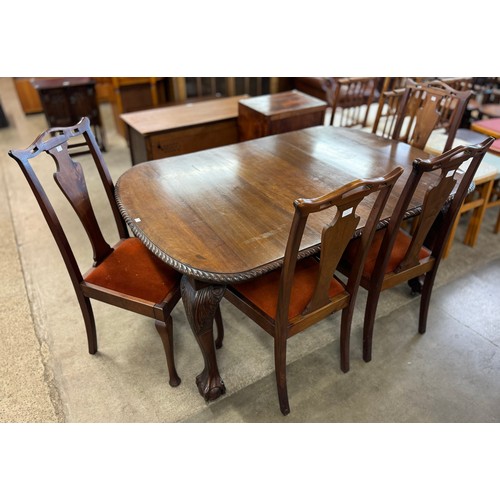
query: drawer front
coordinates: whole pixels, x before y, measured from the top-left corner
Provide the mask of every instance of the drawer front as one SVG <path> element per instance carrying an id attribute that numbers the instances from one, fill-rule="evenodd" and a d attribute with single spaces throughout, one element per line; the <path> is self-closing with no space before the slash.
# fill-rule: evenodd
<path id="1" fill-rule="evenodd" d="M 324 125 L 324 121 L 325 111 L 316 111 L 311 113 L 304 113 L 273 121 L 272 121 L 270 126 L 271 130 L 270 133 L 275 134 L 282 133 L 319 125 Z"/>
<path id="2" fill-rule="evenodd" d="M 158 159 L 212 148 L 232 144 L 238 142 L 238 132 L 236 119 L 232 119 L 219 122 L 195 126 L 154 135 L 149 138 L 149 149 L 148 153 L 149 159 Z"/>

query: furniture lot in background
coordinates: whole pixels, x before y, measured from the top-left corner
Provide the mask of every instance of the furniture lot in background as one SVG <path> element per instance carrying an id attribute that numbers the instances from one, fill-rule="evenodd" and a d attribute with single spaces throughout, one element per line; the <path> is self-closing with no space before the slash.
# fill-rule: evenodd
<path id="1" fill-rule="evenodd" d="M 8 127 L 8 125 L 9 125 L 0 101 L 0 128 Z"/>
<path id="2" fill-rule="evenodd" d="M 120 116 L 127 128 L 127 134 L 131 154 L 132 164 L 187 153 L 238 142 L 238 126 L 237 121 L 239 100 L 245 96 L 232 97 L 215 99 L 124 114 Z"/>
<path id="3" fill-rule="evenodd" d="M 456 132 L 459 127 L 468 102 L 472 94 L 472 91 L 457 91 L 437 79 L 429 82 L 417 83 L 409 80 L 403 90 L 399 89 L 391 93 L 389 97 L 395 100 L 391 108 L 396 110 L 396 115 L 390 117 L 383 124 L 379 122 L 376 128 L 372 128 L 375 134 L 405 142 L 416 147 L 424 148 L 433 131 L 441 129 L 447 132 L 447 140 L 443 151 L 451 149 Z"/>
<path id="4" fill-rule="evenodd" d="M 83 117 L 88 117 L 95 134 L 99 147 L 104 151 L 106 146 L 105 135 L 95 91 L 95 81 L 87 77 L 80 78 L 60 78 L 34 79 L 32 83 L 34 88 L 38 91 L 45 116 L 49 127 L 69 127 L 75 124 Z"/>
<path id="5" fill-rule="evenodd" d="M 327 103 L 316 98 L 296 90 L 249 98 L 240 100 L 238 107 L 238 124 L 240 141 L 244 141 L 275 134 L 287 132 L 313 126 L 324 124 L 325 114 Z"/>
<path id="6" fill-rule="evenodd" d="M 366 126 L 371 104 L 378 98 L 378 92 L 377 88 L 379 81 L 378 77 L 351 77 L 347 78 L 334 78 L 328 79 L 326 83 L 327 91 L 327 101 L 331 109 L 330 125 L 349 127 L 357 126 L 364 127 Z"/>

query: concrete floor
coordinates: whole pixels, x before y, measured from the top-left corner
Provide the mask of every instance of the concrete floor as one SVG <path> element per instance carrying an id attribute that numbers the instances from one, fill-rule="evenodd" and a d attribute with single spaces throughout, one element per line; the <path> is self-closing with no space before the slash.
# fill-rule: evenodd
<path id="1" fill-rule="evenodd" d="M 418 299 L 410 296 L 405 286 L 383 294 L 376 323 L 373 361 L 367 364 L 361 360 L 361 327 L 365 294 L 360 294 L 352 331 L 351 371 L 347 374 L 340 372 L 338 346 L 339 318 L 334 317 L 289 341 L 288 376 L 291 415 L 282 417 L 276 397 L 271 339 L 225 301 L 221 306 L 227 334 L 224 347 L 218 353 L 220 369 L 227 388 L 226 395 L 207 405 L 194 387 L 194 378 L 202 367 L 201 356 L 189 328 L 181 303 L 173 312 L 178 369 L 183 382 L 177 389 L 168 387 L 162 348 L 151 321 L 101 304 L 95 305 L 100 351 L 95 357 L 87 354 L 83 322 L 64 266 L 32 195 L 16 164 L 6 154 L 9 148 L 26 147 L 47 126 L 43 115 L 23 116 L 10 78 L 0 78 L 0 98 L 10 126 L 0 130 L 1 155 L 0 160 L 0 227 L 3 237 L 0 262 L 2 278 L 0 316 L 1 331 L 0 356 L 0 422 L 153 422 L 228 423 L 232 422 L 325 423 L 377 422 L 492 423 L 500 421 L 500 298 L 500 236 L 491 232 L 498 210 L 488 211 L 476 248 L 462 245 L 466 219 L 459 226 L 450 257 L 441 265 L 433 297 L 426 335 L 416 334 Z M 131 165 L 127 144 L 116 132 L 109 105 L 101 105 L 109 146 L 105 156 L 114 180 Z M 88 245 L 70 216 L 67 221 L 71 238 L 78 244 L 78 259 L 88 263 Z M 112 227 L 103 214 L 105 233 Z"/>

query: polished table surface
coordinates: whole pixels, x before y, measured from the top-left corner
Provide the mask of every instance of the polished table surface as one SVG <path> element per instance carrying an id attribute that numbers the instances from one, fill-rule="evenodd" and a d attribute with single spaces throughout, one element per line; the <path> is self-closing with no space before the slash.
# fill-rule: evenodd
<path id="1" fill-rule="evenodd" d="M 389 217 L 409 174 L 414 159 L 430 157 L 428 153 L 400 142 L 385 139 L 357 130 L 327 126 L 319 126 L 170 158 L 147 162 L 134 166 L 119 178 L 116 185 L 116 197 L 122 213 L 133 232 L 153 253 L 183 274 L 182 294 L 187 316 L 204 357 L 205 367 L 197 379 L 199 391 L 208 400 L 216 399 L 226 390 L 219 374 L 215 354 L 212 328 L 214 315 L 228 283 L 250 279 L 281 266 L 294 210 L 293 201 L 298 197 L 311 198 L 328 193 L 355 179 L 382 176 L 400 164 L 406 169 L 394 188 L 383 215 L 383 220 Z M 301 247 L 302 256 L 317 251 L 323 226 L 327 221 L 317 217 L 305 234 Z M 408 215 L 417 214 L 428 185 L 425 175 L 409 207 Z M 357 230 L 362 231 L 370 206 L 360 206 L 360 222 Z"/>

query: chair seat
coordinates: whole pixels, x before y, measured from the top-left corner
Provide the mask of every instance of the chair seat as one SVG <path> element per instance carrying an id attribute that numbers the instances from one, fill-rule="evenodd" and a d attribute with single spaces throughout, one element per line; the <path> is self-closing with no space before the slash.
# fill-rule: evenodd
<path id="1" fill-rule="evenodd" d="M 411 242 L 411 235 L 400 229 L 397 235 L 385 272 L 385 274 L 393 272 L 403 259 L 408 249 Z M 368 253 L 362 275 L 364 279 L 370 279 L 374 271 L 375 265 L 385 232 L 385 228 L 376 232 Z M 349 244 L 344 255 L 344 258 L 351 266 L 354 261 L 360 245 L 360 239 L 356 239 Z M 421 261 L 431 255 L 431 251 L 423 246 L 419 252 L 419 260 Z"/>
<path id="2" fill-rule="evenodd" d="M 256 307 L 265 313 L 271 318 L 275 319 L 276 315 L 280 285 L 281 269 L 278 269 L 253 280 L 231 286 Z M 291 294 L 289 313 L 289 319 L 292 319 L 302 313 L 312 297 L 315 287 L 319 269 L 319 264 L 317 260 L 312 257 L 308 257 L 297 262 Z M 344 285 L 334 278 L 330 282 L 329 295 L 330 299 L 346 291 Z"/>
<path id="3" fill-rule="evenodd" d="M 181 274 L 164 263 L 148 250 L 139 239 L 132 237 L 119 242 L 112 253 L 99 265 L 88 272 L 84 278 L 86 282 L 113 290 L 120 293 L 140 298 L 156 304 L 161 303 L 171 291 L 179 285 Z"/>
<path id="4" fill-rule="evenodd" d="M 481 120 L 471 123 L 471 129 L 477 132 L 490 136 L 497 138 L 500 138 L 500 118 L 492 118 L 494 119 Z"/>

